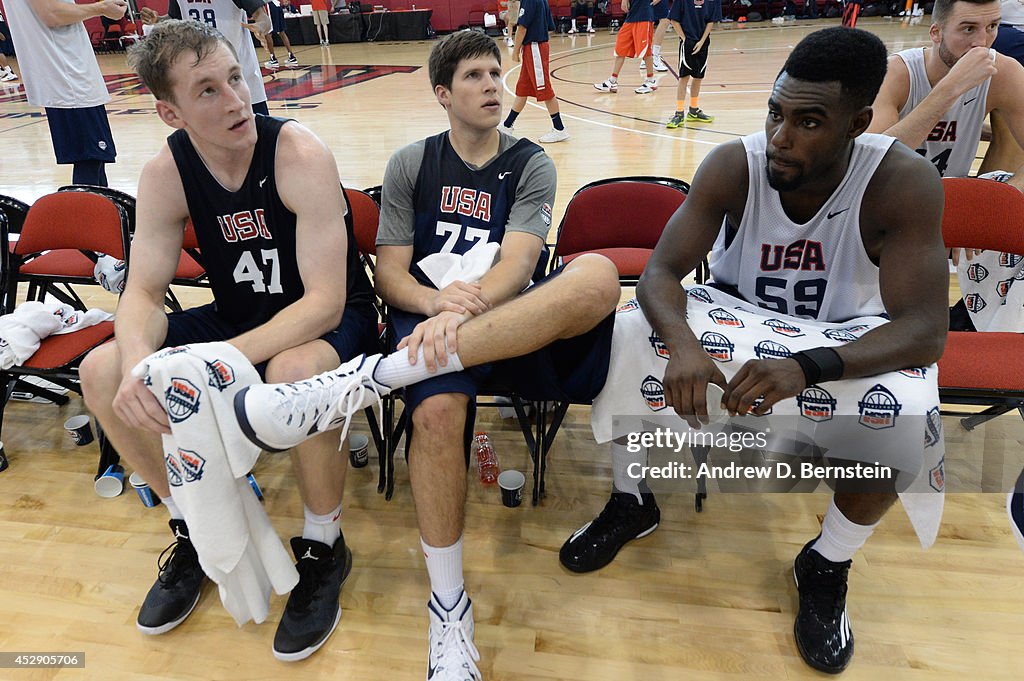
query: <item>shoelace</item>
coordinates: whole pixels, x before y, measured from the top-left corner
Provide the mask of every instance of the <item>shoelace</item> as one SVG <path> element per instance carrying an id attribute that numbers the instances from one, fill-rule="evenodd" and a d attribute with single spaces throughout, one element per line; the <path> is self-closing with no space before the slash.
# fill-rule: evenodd
<path id="1" fill-rule="evenodd" d="M 438 668 L 447 668 L 447 658 L 455 651 L 466 664 L 473 679 L 482 679 L 482 675 L 475 663 L 480 660 L 480 654 L 472 641 L 467 638 L 461 621 L 454 622 L 441 622 L 441 634 L 438 644 L 440 651 L 438 655 Z"/>
<path id="2" fill-rule="evenodd" d="M 321 417 L 317 424 L 325 424 L 341 416 L 345 417 L 340 434 L 339 450 L 343 448 L 351 421 L 352 416 L 361 411 L 364 398 L 367 392 L 371 392 L 378 408 L 378 419 L 382 418 L 383 405 L 382 396 L 375 383 L 371 378 L 364 376 L 353 376 L 359 380 L 355 386 L 350 386 L 332 403 Z"/>
<path id="3" fill-rule="evenodd" d="M 834 620 L 840 616 L 847 592 L 847 584 L 846 577 L 848 568 L 822 570 L 813 566 L 801 579 L 801 590 L 806 596 L 813 612 L 817 614 L 828 613 Z"/>
<path id="4" fill-rule="evenodd" d="M 292 592 L 293 602 L 296 609 L 302 611 L 308 610 L 313 600 L 316 591 L 320 584 L 321 573 L 327 572 L 331 567 L 330 561 L 325 561 L 322 567 L 315 561 L 299 559 L 296 567 L 299 574 L 299 582 Z"/>
<path id="5" fill-rule="evenodd" d="M 158 580 L 162 586 L 169 588 L 173 587 L 184 577 L 184 573 L 188 571 L 194 561 L 190 559 L 190 553 L 194 554 L 194 550 L 189 547 L 183 547 L 182 542 L 176 541 L 164 549 L 158 558 Z"/>

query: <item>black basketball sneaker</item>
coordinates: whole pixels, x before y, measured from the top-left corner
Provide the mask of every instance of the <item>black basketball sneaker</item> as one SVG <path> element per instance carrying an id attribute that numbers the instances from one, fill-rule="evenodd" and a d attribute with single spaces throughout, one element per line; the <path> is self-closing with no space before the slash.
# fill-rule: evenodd
<path id="1" fill-rule="evenodd" d="M 1023 469 L 1016 482 L 1012 491 L 1008 494 L 1007 501 L 1007 510 L 1011 523 L 1011 528 L 1015 537 L 1022 549 L 1024 549 L 1024 471 Z"/>
<path id="2" fill-rule="evenodd" d="M 143 633 L 150 635 L 162 634 L 176 627 L 188 617 L 199 601 L 203 584 L 206 578 L 200 565 L 196 551 L 190 540 L 187 526 L 184 520 L 171 519 L 169 523 L 176 540 L 162 552 L 158 561 L 159 571 L 158 578 L 149 591 L 140 610 L 137 620 L 137 628 Z"/>
<path id="3" fill-rule="evenodd" d="M 561 564 L 573 572 L 583 573 L 597 570 L 609 564 L 625 544 L 634 539 L 646 536 L 656 529 L 660 521 L 660 512 L 653 494 L 648 492 L 642 493 L 643 504 L 639 503 L 633 494 L 614 491 L 599 516 L 574 532 L 561 548 L 559 556 Z"/>
<path id="4" fill-rule="evenodd" d="M 794 625 L 794 632 L 799 653 L 807 664 L 820 671 L 833 674 L 841 673 L 850 662 L 854 651 L 854 639 L 846 609 L 846 601 L 848 574 L 852 561 L 837 563 L 829 561 L 811 548 L 817 538 L 804 546 L 794 563 L 794 575 L 799 595 L 799 609 Z"/>

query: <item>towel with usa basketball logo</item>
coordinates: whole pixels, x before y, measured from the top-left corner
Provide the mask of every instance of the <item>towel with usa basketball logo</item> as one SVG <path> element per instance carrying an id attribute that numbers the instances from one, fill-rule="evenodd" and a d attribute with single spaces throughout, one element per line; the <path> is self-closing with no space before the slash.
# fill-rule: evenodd
<path id="1" fill-rule="evenodd" d="M 807 387 L 796 397 L 780 401 L 772 407 L 768 421 L 795 424 L 801 433 L 813 433 L 812 442 L 826 451 L 848 453 L 834 458 L 876 463 L 897 470 L 896 481 L 902 503 L 924 548 L 930 546 L 937 536 L 944 500 L 944 445 L 939 407 L 936 365 L 832 382 Z M 729 381 L 749 359 L 783 359 L 799 351 L 852 342 L 871 329 L 888 322 L 882 317 L 861 317 L 841 323 L 830 323 L 772 313 L 710 286 L 687 286 L 687 321 L 692 331 Z M 597 442 L 606 442 L 669 420 L 673 429 L 683 433 L 689 428 L 666 403 L 662 381 L 670 354 L 634 299 L 619 307 L 615 322 L 608 376 L 604 389 L 593 402 L 592 427 Z M 744 421 L 754 423 L 762 419 L 747 417 Z"/>
<path id="2" fill-rule="evenodd" d="M 225 341 L 168 348 L 147 357 L 134 368 L 132 374 L 143 381 L 167 411 L 172 433 L 161 437 L 171 495 L 184 516 L 203 571 L 218 587 L 223 605 L 240 627 L 248 621 L 263 622 L 268 614 L 271 589 L 280 594 L 288 593 L 298 582 L 298 572 L 247 479 L 261 451 L 242 434 L 233 411 L 233 398 L 242 387 L 261 382 L 258 372 L 239 350 Z"/>

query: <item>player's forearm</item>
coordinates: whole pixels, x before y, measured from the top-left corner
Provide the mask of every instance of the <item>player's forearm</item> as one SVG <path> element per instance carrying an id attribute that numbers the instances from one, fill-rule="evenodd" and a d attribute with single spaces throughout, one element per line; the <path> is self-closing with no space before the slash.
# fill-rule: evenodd
<path id="1" fill-rule="evenodd" d="M 529 283 L 536 263 L 536 258 L 532 264 L 523 262 L 519 260 L 501 260 L 490 269 L 479 282 L 485 299 L 494 307 L 520 294 Z"/>
<path id="2" fill-rule="evenodd" d="M 857 340 L 835 348 L 844 363 L 843 379 L 864 377 L 902 369 L 927 366 L 937 361 L 942 354 L 946 337 L 946 324 L 922 314 L 918 317 L 894 321 L 873 329 Z"/>
<path id="3" fill-rule="evenodd" d="M 167 334 L 167 317 L 164 311 L 162 296 L 156 298 L 151 294 L 130 288 L 119 299 L 115 320 L 115 334 L 121 358 L 123 370 L 127 373 L 141 360 L 159 348 Z"/>
<path id="4" fill-rule="evenodd" d="M 685 320 L 687 297 L 684 289 L 680 284 L 680 277 L 656 267 L 649 267 L 642 276 L 637 288 L 637 297 L 645 316 L 671 353 L 678 353 L 682 350 L 700 344 Z"/>
<path id="5" fill-rule="evenodd" d="M 285 351 L 316 339 L 339 326 L 344 311 L 345 297 L 312 294 L 308 291 L 301 299 L 284 308 L 265 323 L 229 341 L 254 364 L 264 362 Z"/>
<path id="6" fill-rule="evenodd" d="M 404 268 L 384 262 L 378 259 L 378 266 L 374 277 L 376 293 L 386 304 L 405 311 L 430 316 L 434 314 L 429 304 L 438 291 L 420 283 Z"/>
<path id="7" fill-rule="evenodd" d="M 884 131 L 885 134 L 895 137 L 912 149 L 916 149 L 922 145 L 937 123 L 948 110 L 957 97 L 948 95 L 937 86 L 910 114 Z"/>
<path id="8" fill-rule="evenodd" d="M 77 4 L 58 2 L 32 3 L 33 8 L 41 21 L 51 29 L 82 22 L 88 19 L 102 15 L 101 3 Z"/>

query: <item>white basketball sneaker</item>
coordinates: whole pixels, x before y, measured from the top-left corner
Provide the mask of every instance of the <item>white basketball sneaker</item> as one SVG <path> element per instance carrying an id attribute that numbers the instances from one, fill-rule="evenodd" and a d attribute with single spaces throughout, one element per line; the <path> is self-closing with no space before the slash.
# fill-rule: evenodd
<path id="1" fill-rule="evenodd" d="M 253 443 L 268 451 L 284 451 L 321 432 L 341 427 L 341 441 L 345 440 L 351 416 L 374 404 L 381 408 L 383 396 L 391 392 L 391 388 L 374 380 L 373 373 L 382 355 L 367 356 L 361 355 L 335 369 L 299 382 L 279 384 L 255 384 L 244 388 L 235 395 L 234 402 L 235 415 L 244 434 Z"/>
<path id="2" fill-rule="evenodd" d="M 442 607 L 433 592 L 427 606 L 430 618 L 428 668 L 426 679 L 430 681 L 484 681 L 481 673 L 475 663 L 481 658 L 473 642 L 474 626 L 472 603 L 464 590 L 459 600 L 450 611 Z"/>

